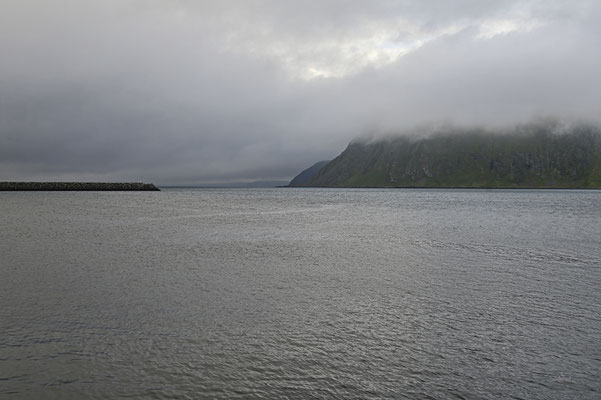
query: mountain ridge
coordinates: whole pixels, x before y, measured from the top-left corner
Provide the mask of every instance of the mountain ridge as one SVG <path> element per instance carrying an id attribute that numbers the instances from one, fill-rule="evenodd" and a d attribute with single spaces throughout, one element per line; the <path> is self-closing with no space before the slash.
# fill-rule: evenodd
<path id="1" fill-rule="evenodd" d="M 288 186 L 302 186 L 309 182 L 313 177 L 317 173 L 326 165 L 331 161 L 329 160 L 325 160 L 317 162 L 310 167 L 302 171 L 295 177 L 291 180 Z"/>
<path id="2" fill-rule="evenodd" d="M 317 171 L 306 183 L 295 186 L 336 187 L 405 187 L 460 188 L 601 188 L 601 130 L 598 125 L 582 123 L 567 126 L 556 122 L 524 124 L 507 131 L 489 131 L 477 128 L 446 128 L 424 137 L 410 136 L 398 136 L 379 139 L 354 139 L 342 153 Z"/>

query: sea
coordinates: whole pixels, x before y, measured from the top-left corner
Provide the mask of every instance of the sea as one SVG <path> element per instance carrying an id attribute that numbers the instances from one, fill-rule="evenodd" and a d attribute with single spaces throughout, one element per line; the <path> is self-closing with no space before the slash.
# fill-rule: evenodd
<path id="1" fill-rule="evenodd" d="M 0 192 L 0 399 L 448 399 L 601 399 L 601 190 L 477 190 L 272 188 L 268 189 L 165 189 L 160 192 Z"/>

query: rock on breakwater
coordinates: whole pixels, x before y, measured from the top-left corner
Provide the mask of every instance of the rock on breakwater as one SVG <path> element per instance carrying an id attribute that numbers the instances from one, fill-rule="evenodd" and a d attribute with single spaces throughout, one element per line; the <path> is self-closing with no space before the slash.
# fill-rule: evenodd
<path id="1" fill-rule="evenodd" d="M 160 191 L 160 189 L 153 184 L 137 182 L 123 182 L 119 183 L 101 182 L 0 182 L 0 191 Z"/>

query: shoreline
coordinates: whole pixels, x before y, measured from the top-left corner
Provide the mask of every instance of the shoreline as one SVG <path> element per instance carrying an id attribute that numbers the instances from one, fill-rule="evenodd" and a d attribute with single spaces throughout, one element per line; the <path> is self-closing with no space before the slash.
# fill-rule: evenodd
<path id="1" fill-rule="evenodd" d="M 454 186 L 379 186 L 277 186 L 277 188 L 292 188 L 337 189 L 431 189 L 442 190 L 446 189 L 455 190 L 461 189 L 462 190 L 542 190 L 601 190 L 601 187 L 512 187 L 496 186 L 492 187 Z"/>

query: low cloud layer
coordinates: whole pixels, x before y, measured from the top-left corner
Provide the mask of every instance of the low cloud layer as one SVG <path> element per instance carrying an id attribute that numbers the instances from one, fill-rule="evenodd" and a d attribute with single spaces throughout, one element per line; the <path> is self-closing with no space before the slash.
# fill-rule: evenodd
<path id="1" fill-rule="evenodd" d="M 336 156 L 352 138 L 362 134 L 399 132 L 419 124 L 440 123 L 506 125 L 544 116 L 598 120 L 601 113 L 601 3 L 594 1 L 343 1 L 229 1 L 107 0 L 97 1 L 53 0 L 44 1 L 6 0 L 0 14 L 0 180 L 141 180 L 167 184 L 185 184 L 263 179 L 287 179 L 314 162 Z"/>

